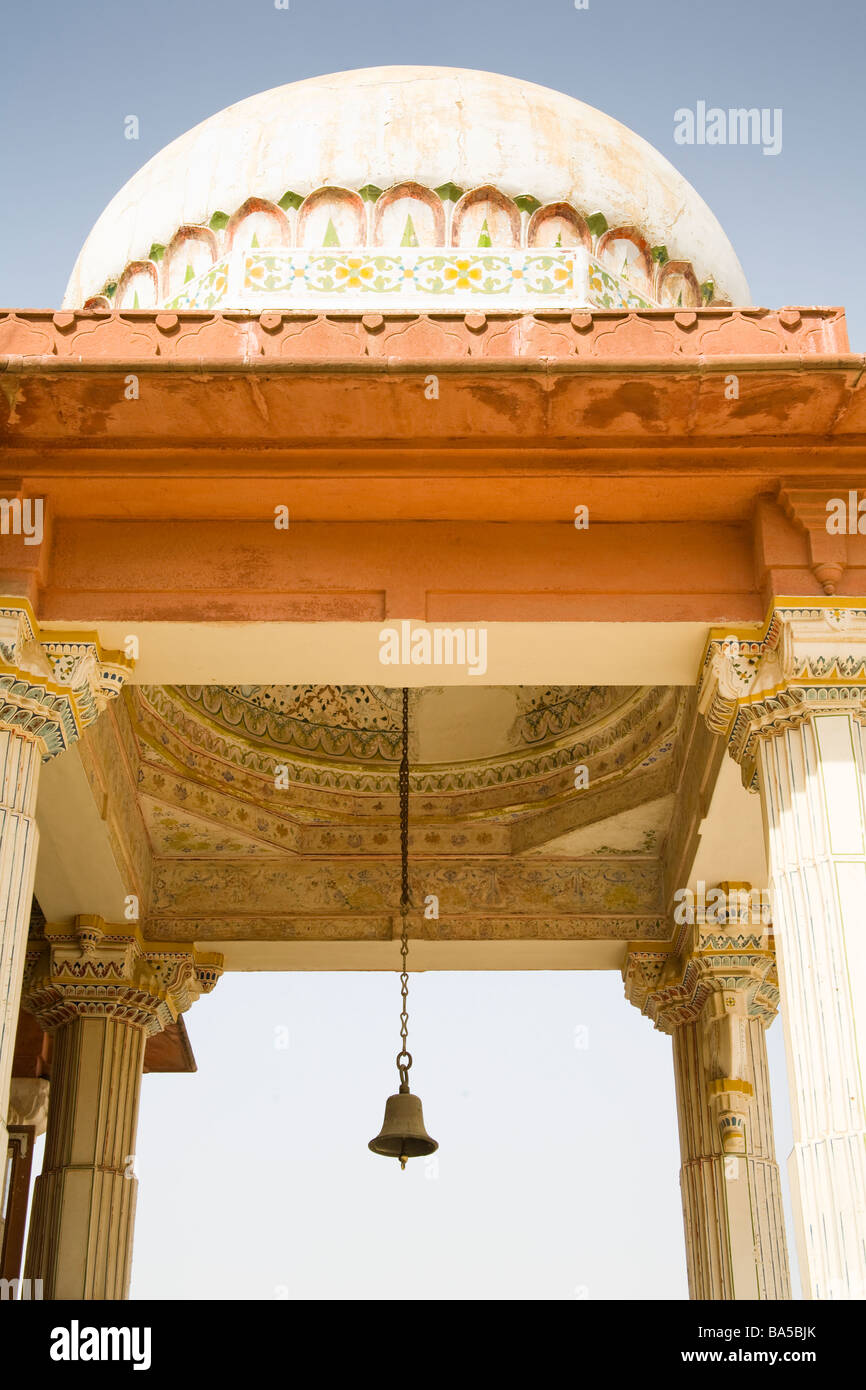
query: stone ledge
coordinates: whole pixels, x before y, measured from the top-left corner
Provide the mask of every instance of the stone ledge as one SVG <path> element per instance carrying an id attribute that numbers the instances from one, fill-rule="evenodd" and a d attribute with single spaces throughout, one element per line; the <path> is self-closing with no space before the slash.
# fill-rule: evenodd
<path id="1" fill-rule="evenodd" d="M 571 358 L 646 361 L 695 358 L 844 356 L 850 353 L 844 310 L 837 308 L 715 308 L 695 310 L 591 311 L 436 313 L 301 312 L 109 311 L 8 310 L 0 312 L 0 367 L 25 370 L 43 362 L 47 365 L 150 362 L 158 369 L 172 363 L 213 367 L 224 362 L 238 367 L 314 360 L 343 365 L 367 358 L 387 367 L 431 360 L 465 359 L 562 361 Z"/>

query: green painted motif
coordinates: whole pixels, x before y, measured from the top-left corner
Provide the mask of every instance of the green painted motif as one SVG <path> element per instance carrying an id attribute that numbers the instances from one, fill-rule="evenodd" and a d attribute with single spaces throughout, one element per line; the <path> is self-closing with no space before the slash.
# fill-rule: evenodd
<path id="1" fill-rule="evenodd" d="M 224 257 L 196 279 L 186 282 L 182 291 L 166 304 L 166 308 L 178 310 L 190 308 L 211 309 L 218 307 L 224 299 L 228 282 L 228 258 Z"/>
<path id="2" fill-rule="evenodd" d="M 630 286 L 624 284 L 594 259 L 590 258 L 588 263 L 589 285 L 589 296 L 591 303 L 598 307 L 605 308 L 648 309 L 653 307 L 651 303 L 633 291 Z"/>
<path id="3" fill-rule="evenodd" d="M 559 294 L 574 289 L 572 256 L 560 254 L 548 254 L 527 257 L 523 266 L 522 277 L 525 289 L 533 293 L 544 294 Z"/>
<path id="4" fill-rule="evenodd" d="M 323 247 L 339 247 L 340 244 L 338 235 L 332 219 L 329 218 L 323 242 Z"/>

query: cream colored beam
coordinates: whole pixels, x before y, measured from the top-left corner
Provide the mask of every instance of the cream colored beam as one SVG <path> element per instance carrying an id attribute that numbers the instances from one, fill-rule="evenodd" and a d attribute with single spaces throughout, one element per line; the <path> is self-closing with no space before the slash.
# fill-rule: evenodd
<path id="1" fill-rule="evenodd" d="M 767 863 L 760 803 L 758 799 L 747 792 L 735 764 L 727 757 L 722 762 L 707 812 L 699 827 L 700 840 L 686 885 L 694 891 L 699 880 L 709 884 L 729 880 L 745 881 L 762 889 L 767 883 Z"/>
<path id="2" fill-rule="evenodd" d="M 136 638 L 139 646 L 132 683 L 149 684 L 317 683 L 324 684 L 433 685 L 608 684 L 613 685 L 692 684 L 707 635 L 705 623 L 551 623 L 428 624 L 412 621 L 412 634 L 427 627 L 485 627 L 487 634 L 486 671 L 470 676 L 465 665 L 383 665 L 379 658 L 381 630 L 399 625 L 399 620 L 389 618 L 376 623 L 280 622 L 221 623 L 96 622 L 102 643 L 125 651 L 128 637 Z"/>
<path id="3" fill-rule="evenodd" d="M 412 971 L 517 970 L 621 970 L 627 947 L 626 943 L 615 941 L 511 941 L 435 942 L 410 939 Z M 225 971 L 391 971 L 400 969 L 399 941 L 383 942 L 332 942 L 227 941 L 202 939 L 197 943 L 202 951 L 222 953 Z"/>
<path id="4" fill-rule="evenodd" d="M 41 838 L 35 881 L 36 896 L 46 919 L 54 921 L 69 920 L 86 910 L 95 911 L 108 921 L 124 919 L 126 897 L 135 891 L 136 885 L 126 877 L 113 852 L 107 822 L 95 800 L 83 766 L 78 746 L 70 749 L 63 757 L 46 764 L 42 770 L 36 816 Z"/>

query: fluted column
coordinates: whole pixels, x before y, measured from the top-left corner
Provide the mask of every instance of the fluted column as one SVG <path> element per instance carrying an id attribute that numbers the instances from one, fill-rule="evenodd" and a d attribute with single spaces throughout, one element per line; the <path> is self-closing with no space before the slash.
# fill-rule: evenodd
<path id="1" fill-rule="evenodd" d="M 795 1206 L 798 1243 L 815 1298 L 866 1298 L 866 953 L 866 743 L 863 724 L 850 713 L 817 713 L 797 727 L 759 741 L 759 783 L 764 798 L 774 899 L 783 945 L 780 957 L 786 1000 L 786 1029 L 795 1142 L 789 1167 Z"/>
<path id="2" fill-rule="evenodd" d="M 0 1154 L 5 1156 L 7 1147 L 6 1118 L 8 1110 L 11 1072 L 19 1009 L 26 940 L 31 910 L 38 832 L 34 819 L 41 754 L 37 739 L 0 728 Z"/>
<path id="3" fill-rule="evenodd" d="M 107 925 L 96 917 L 78 917 L 73 927 L 45 926 L 46 945 L 29 966 L 25 983 L 25 1005 L 53 1035 L 51 1092 L 43 1169 L 35 1184 L 25 1277 L 42 1280 L 46 1299 L 121 1299 L 128 1296 L 137 1187 L 134 1164 L 139 1098 L 146 1038 L 177 1018 L 201 993 L 211 990 L 221 972 L 221 957 L 201 955 L 192 947 L 166 949 L 144 942 L 136 929 Z"/>
<path id="4" fill-rule="evenodd" d="M 777 610 L 761 639 L 721 638 L 708 651 L 701 697 L 710 726 L 728 734 L 731 753 L 742 766 L 745 784 L 761 793 L 771 882 L 794 1131 L 794 1146 L 789 1165 L 801 1273 L 806 1298 L 859 1299 L 866 1297 L 866 853 L 866 612 L 863 608 L 814 605 Z"/>
<path id="5" fill-rule="evenodd" d="M 6 1154 L 6 1121 L 12 1060 L 20 1000 L 24 950 L 31 907 L 38 835 L 34 817 L 41 760 L 57 755 L 79 738 L 84 728 L 95 719 L 107 700 L 118 693 L 129 665 L 122 656 L 112 653 L 110 662 L 101 655 L 96 642 L 40 631 L 27 602 L 20 599 L 0 599 L 0 1153 Z"/>
<path id="6" fill-rule="evenodd" d="M 681 1155 L 680 1180 L 690 1298 L 717 1300 L 791 1298 L 779 1170 L 775 1154 L 765 1037 L 778 997 L 771 937 L 759 925 L 691 924 L 672 953 L 633 951 L 626 960 L 626 995 L 665 1032 L 672 1036 Z"/>

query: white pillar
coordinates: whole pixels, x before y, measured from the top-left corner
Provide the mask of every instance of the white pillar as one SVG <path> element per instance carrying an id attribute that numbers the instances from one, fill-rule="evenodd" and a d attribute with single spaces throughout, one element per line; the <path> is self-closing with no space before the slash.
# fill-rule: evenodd
<path id="1" fill-rule="evenodd" d="M 794 1128 L 790 1175 L 804 1297 L 822 1299 L 866 1299 L 866 797 L 866 607 L 856 600 L 810 601 L 775 608 L 763 635 L 713 634 L 707 648 L 699 698 L 710 728 L 728 737 L 730 753 L 742 767 L 744 784 L 762 796 Z"/>
<path id="2" fill-rule="evenodd" d="M 866 889 L 866 744 L 863 724 L 850 712 L 816 713 L 797 727 L 760 739 L 758 765 L 766 825 L 778 947 L 795 1144 L 789 1166 L 795 1208 L 798 1249 L 807 1297 L 866 1299 Z"/>
<path id="3" fill-rule="evenodd" d="M 778 993 L 772 935 L 763 923 L 740 922 L 726 911 L 720 920 L 690 922 L 677 934 L 671 952 L 633 948 L 627 956 L 624 974 L 627 997 L 664 1032 L 672 1035 L 681 1156 L 680 1181 L 690 1298 L 701 1300 L 789 1299 L 791 1295 L 779 1172 L 775 1154 L 765 1032 L 775 1016 Z"/>
<path id="4" fill-rule="evenodd" d="M 38 831 L 34 820 L 41 754 L 36 738 L 0 729 L 0 1154 L 5 1159 L 7 1144 L 6 1118 L 9 1106 L 10 1082 L 35 872 Z"/>
<path id="5" fill-rule="evenodd" d="M 34 820 L 40 762 L 61 753 L 77 740 L 110 699 L 118 694 L 130 666 L 123 656 L 112 652 L 106 660 L 96 642 L 40 630 L 26 599 L 0 597 L 0 1135 L 0 1154 L 5 1155 L 6 1118 L 9 1104 L 9 1088 L 35 872 L 38 834 Z"/>
<path id="6" fill-rule="evenodd" d="M 121 1299 L 128 1298 L 137 1185 L 134 1162 L 140 1088 L 147 1037 L 167 1027 L 203 993 L 210 992 L 222 971 L 223 956 L 147 943 L 131 925 L 111 925 L 96 916 L 78 916 L 72 926 L 46 924 L 41 952 L 31 954 L 24 986 L 27 1007 L 54 1037 L 50 1099 L 43 1170 L 35 1182 L 25 1276 L 41 1282 L 46 1300 Z"/>

